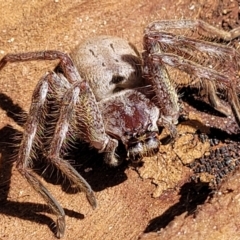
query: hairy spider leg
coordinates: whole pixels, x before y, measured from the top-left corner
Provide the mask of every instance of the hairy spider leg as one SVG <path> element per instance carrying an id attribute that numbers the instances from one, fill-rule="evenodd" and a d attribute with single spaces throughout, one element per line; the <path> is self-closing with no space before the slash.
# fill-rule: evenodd
<path id="1" fill-rule="evenodd" d="M 82 80 L 77 70 L 68 54 L 58 51 L 52 50 L 49 50 L 45 51 L 41 51 L 22 53 L 12 54 L 8 54 L 3 57 L 0 61 L 0 70 L 9 62 L 22 62 L 26 61 L 47 60 L 55 60 L 59 59 L 61 68 L 63 71 L 65 76 L 68 80 L 71 83 L 75 83 L 73 82 L 78 81 Z"/>
<path id="2" fill-rule="evenodd" d="M 220 85 L 226 85 L 228 92 L 227 97 L 233 113 L 238 124 L 240 125 L 240 106 L 236 91 L 236 77 L 238 66 L 239 55 L 235 49 L 227 46 L 223 46 L 219 44 L 194 39 L 183 36 L 175 36 L 174 34 L 165 32 L 156 32 L 154 27 L 154 31 L 150 31 L 145 35 L 144 40 L 145 47 L 147 50 L 152 52 L 152 62 L 158 61 L 160 65 L 165 64 L 179 69 L 191 75 L 194 75 L 203 80 L 203 86 L 208 96 L 210 102 L 215 109 L 226 115 L 231 115 L 230 109 L 222 103 L 216 94 L 216 87 L 213 80 L 217 81 Z M 206 54 L 213 63 L 214 64 L 218 60 L 223 63 L 216 65 L 216 69 L 212 69 L 202 62 L 196 56 L 196 54 L 201 55 L 206 58 Z M 158 31 L 157 21 L 154 25 Z M 220 36 L 223 37 L 223 31 L 219 31 L 221 32 Z M 233 35 L 239 33 L 239 31 L 235 31 Z M 162 49 L 163 49 L 170 52 L 163 52 Z M 170 23 L 177 23 L 174 20 Z M 174 24 L 170 25 L 174 29 Z M 219 66 L 225 69 L 223 71 Z"/>
<path id="3" fill-rule="evenodd" d="M 164 32 L 169 30 L 172 29 L 176 30 L 177 29 L 183 30 L 184 29 L 190 30 L 194 32 L 198 32 L 204 36 L 212 38 L 212 39 L 217 38 L 227 41 L 230 41 L 239 36 L 240 36 L 240 27 L 235 28 L 228 32 L 221 29 L 215 27 L 199 19 L 193 20 L 184 19 L 180 20 L 167 20 L 155 21 L 151 23 L 147 26 L 145 30 L 145 34 L 147 34 L 150 32 Z"/>
<path id="4" fill-rule="evenodd" d="M 167 70 L 165 66 L 158 61 L 153 60 L 151 53 L 147 51 L 143 53 L 144 66 L 143 67 L 143 74 L 147 81 L 149 81 L 152 86 L 155 93 L 155 105 L 159 108 L 160 112 L 158 123 L 159 126 L 163 126 L 167 128 L 170 134 L 171 138 L 175 138 L 177 136 L 177 132 L 176 125 L 178 121 L 179 116 L 179 112 L 178 97 L 174 86 L 171 81 Z"/>
<path id="5" fill-rule="evenodd" d="M 222 74 L 212 69 L 207 68 L 178 56 L 171 54 L 164 53 L 162 54 L 152 54 L 153 59 L 156 59 L 153 61 L 160 61 L 160 63 L 164 63 L 183 71 L 187 73 L 192 75 L 196 75 L 201 78 L 208 79 L 215 79 L 221 83 L 227 84 L 226 85 L 228 89 L 228 100 L 231 107 L 237 123 L 240 127 L 240 107 L 239 100 L 233 85 L 229 79 L 229 77 Z"/>
<path id="6" fill-rule="evenodd" d="M 65 214 L 63 209 L 56 200 L 43 185 L 39 180 L 36 175 L 31 168 L 31 155 L 34 141 L 37 136 L 38 125 L 40 125 L 40 116 L 42 113 L 47 96 L 48 88 L 48 82 L 44 76 L 39 82 L 36 87 L 33 94 L 29 115 L 26 122 L 20 147 L 18 152 L 17 161 L 16 167 L 22 175 L 22 176 L 26 178 L 29 183 L 35 190 L 37 192 L 41 195 L 48 204 L 53 211 L 57 216 L 57 236 L 60 237 L 59 230 L 61 228 L 60 232 L 63 233 L 65 229 Z"/>
<path id="7" fill-rule="evenodd" d="M 118 145 L 118 141 L 112 138 L 105 132 L 105 128 L 101 113 L 95 97 L 89 85 L 86 81 L 77 84 L 77 86 L 80 90 L 80 93 L 76 109 L 76 114 L 77 118 L 76 121 L 77 125 L 76 130 L 78 132 L 79 138 L 90 144 L 90 146 L 105 154 L 104 161 L 108 164 L 114 166 L 118 166 L 119 162 L 115 155 L 115 151 Z"/>

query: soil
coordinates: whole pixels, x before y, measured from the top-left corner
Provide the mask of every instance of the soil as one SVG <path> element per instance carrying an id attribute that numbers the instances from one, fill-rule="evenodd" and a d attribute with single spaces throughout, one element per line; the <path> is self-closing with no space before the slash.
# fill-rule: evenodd
<path id="1" fill-rule="evenodd" d="M 92 187 L 95 192 L 98 203 L 97 209 L 92 211 L 83 194 L 74 192 L 66 181 L 53 172 L 49 175 L 41 173 L 42 166 L 35 166 L 36 171 L 46 186 L 64 208 L 66 215 L 66 231 L 63 239 L 103 239 L 110 240 L 127 239 L 240 239 L 239 213 L 240 205 L 239 195 L 240 183 L 236 160 L 234 170 L 226 173 L 222 184 L 208 173 L 202 175 L 188 167 L 194 160 L 213 151 L 218 147 L 228 146 L 229 142 L 238 150 L 237 135 L 223 129 L 214 133 L 215 144 L 212 144 L 210 127 L 205 127 L 200 114 L 193 109 L 193 114 L 188 116 L 188 124 L 178 124 L 178 138 L 171 144 L 162 145 L 158 154 L 150 158 L 144 158 L 142 166 L 132 166 L 125 162 L 117 168 L 106 167 L 100 155 L 93 152 L 77 154 L 79 162 L 74 165 Z M 146 25 L 152 21 L 166 19 L 202 19 L 227 31 L 239 26 L 239 2 L 235 0 L 180 0 L 176 1 L 162 0 L 145 1 L 141 0 L 129 0 L 81 1 L 77 0 L 7 1 L 0 0 L 1 5 L 0 12 L 0 58 L 8 53 L 12 53 L 51 49 L 69 52 L 84 39 L 99 35 L 112 35 L 127 39 L 141 51 L 143 30 Z M 1 72 L 0 85 L 0 224 L 0 240 L 17 239 L 55 239 L 55 217 L 41 198 L 29 185 L 16 169 L 14 160 L 19 141 L 15 136 L 21 136 L 24 122 L 20 116 L 26 116 L 30 106 L 32 92 L 39 78 L 47 71 L 53 69 L 57 62 L 39 62 L 17 63 L 8 64 Z M 199 132 L 206 136 L 207 140 L 203 140 Z"/>

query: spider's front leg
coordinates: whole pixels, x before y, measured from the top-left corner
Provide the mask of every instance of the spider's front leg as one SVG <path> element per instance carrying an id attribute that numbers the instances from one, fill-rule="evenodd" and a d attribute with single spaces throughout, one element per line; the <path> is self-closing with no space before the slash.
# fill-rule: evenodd
<path id="1" fill-rule="evenodd" d="M 160 67 L 165 64 L 183 71 L 198 78 L 204 82 L 203 87 L 205 87 L 207 91 L 210 103 L 218 110 L 228 116 L 232 112 L 235 117 L 236 121 L 240 126 L 240 106 L 236 90 L 238 89 L 236 76 L 239 66 L 239 54 L 234 48 L 215 43 L 203 41 L 198 39 L 187 37 L 181 35 L 179 36 L 169 32 L 168 31 L 181 28 L 203 33 L 204 32 L 209 36 L 230 40 L 240 34 L 240 27 L 230 33 L 217 29 L 201 21 L 181 20 L 179 21 L 161 21 L 150 24 L 145 31 L 144 42 L 145 54 L 147 57 L 145 64 L 154 66 L 159 64 L 159 69 L 165 69 L 164 67 Z M 226 89 L 227 95 L 227 99 L 232 109 L 226 107 L 219 99 L 215 91 L 218 87 L 222 89 L 223 85 Z M 167 91 L 172 92 L 172 87 Z M 171 84 L 170 79 L 167 84 Z M 162 106 L 165 108 L 164 101 Z M 151 75 L 149 79 L 154 78 Z"/>
<path id="2" fill-rule="evenodd" d="M 115 155 L 115 151 L 118 145 L 118 141 L 112 138 L 106 134 L 103 119 L 100 111 L 95 97 L 89 85 L 85 80 L 78 85 L 80 90 L 79 100 L 75 110 L 76 112 L 76 123 L 75 128 L 80 138 L 81 139 L 89 143 L 91 147 L 93 147 L 99 151 L 105 153 L 104 159 L 106 163 L 113 166 L 118 166 L 119 162 Z"/>
<path id="3" fill-rule="evenodd" d="M 81 191 L 85 192 L 89 202 L 94 209 L 96 206 L 96 201 L 92 189 L 82 176 L 71 166 L 69 162 L 61 158 L 61 150 L 66 143 L 67 134 L 71 128 L 75 131 L 74 135 L 87 142 L 93 147 L 99 150 L 99 152 L 105 152 L 106 156 L 105 161 L 112 165 L 117 165 L 117 160 L 114 155 L 118 143 L 116 140 L 112 139 L 105 133 L 103 121 L 94 96 L 87 82 L 83 81 L 77 81 L 65 93 L 62 100 L 60 114 L 56 126 L 49 150 L 47 154 L 47 159 L 53 164 Z M 63 236 L 65 224 L 60 217 L 58 220 L 58 229 L 57 236 L 59 237 Z"/>
<path id="4" fill-rule="evenodd" d="M 105 162 L 113 166 L 118 165 L 118 161 L 115 155 L 115 151 L 118 145 L 118 141 L 109 137 L 105 132 L 105 129 L 102 117 L 99 109 L 94 95 L 90 87 L 86 81 L 78 81 L 67 91 L 63 99 L 62 105 L 59 118 L 56 126 L 54 135 L 51 142 L 50 149 L 48 154 L 48 158 L 55 163 L 62 172 L 66 173 L 68 170 L 64 167 L 67 163 L 60 158 L 60 152 L 70 126 L 75 133 L 74 134 L 82 140 L 89 143 L 91 147 L 93 147 L 99 151 L 105 153 Z M 77 183 L 78 179 L 74 180 L 74 177 L 69 173 L 68 178 L 76 183 Z M 88 199 L 92 206 L 92 199 L 91 195 L 88 198 Z M 89 191 L 86 188 L 85 192 L 88 194 Z M 61 164 L 57 165 L 60 160 Z"/>
<path id="5" fill-rule="evenodd" d="M 154 101 L 156 105 L 160 110 L 160 117 L 158 120 L 158 126 L 162 126 L 167 128 L 171 136 L 171 138 L 175 138 L 177 135 L 176 124 L 178 123 L 179 113 L 178 97 L 174 85 L 171 81 L 169 75 L 165 66 L 161 62 L 156 59 L 153 59 L 152 56 L 151 51 L 154 52 L 154 48 L 149 51 L 143 52 L 143 58 L 144 64 L 143 69 L 143 73 L 146 80 L 148 82 L 152 85 L 155 95 Z"/>

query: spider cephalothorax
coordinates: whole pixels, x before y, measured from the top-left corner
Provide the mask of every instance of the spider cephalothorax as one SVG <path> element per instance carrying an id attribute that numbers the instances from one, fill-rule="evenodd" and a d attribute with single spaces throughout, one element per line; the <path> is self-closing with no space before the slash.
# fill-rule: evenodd
<path id="1" fill-rule="evenodd" d="M 212 33 L 214 39 L 221 38 L 225 40 L 231 40 L 239 35 L 240 28 L 228 33 L 217 29 L 201 21 L 185 20 L 175 21 L 160 21 L 152 23 L 146 28 L 144 36 L 144 51 L 142 57 L 133 46 L 126 41 L 115 37 L 103 36 L 92 38 L 79 45 L 73 52 L 70 58 L 67 54 L 57 51 L 46 51 L 11 54 L 6 55 L 0 62 L 0 70 L 9 62 L 60 59 L 59 66 L 53 71 L 41 78 L 33 93 L 31 106 L 24 130 L 17 158 L 17 168 L 30 184 L 46 201 L 57 216 L 57 237 L 62 237 L 65 229 L 65 214 L 63 209 L 43 185 L 31 168 L 31 158 L 35 157 L 34 148 L 44 145 L 44 156 L 59 170 L 80 190 L 86 193 L 87 198 L 92 207 L 96 208 L 96 200 L 90 185 L 84 179 L 69 163 L 63 159 L 63 150 L 69 142 L 79 139 L 88 143 L 92 147 L 105 154 L 104 161 L 113 166 L 118 165 L 119 160 L 115 153 L 119 140 L 124 144 L 129 159 L 136 161 L 145 156 L 150 156 L 158 152 L 160 143 L 158 139 L 158 127 L 166 127 L 173 139 L 177 135 L 176 126 L 180 112 L 177 92 L 175 88 L 174 80 L 171 81 L 165 64 L 190 74 L 192 78 L 188 84 L 195 83 L 194 76 L 201 84 L 214 108 L 227 115 L 233 113 L 238 123 L 240 122 L 240 107 L 235 87 L 239 56 L 235 49 L 227 46 L 196 39 L 194 34 L 191 38 L 183 36 L 177 36 L 170 32 L 179 29 L 189 30 L 193 33 L 201 31 L 200 37 L 206 33 L 209 40 Z M 217 88 L 226 88 L 228 105 L 224 104 L 219 99 L 216 92 Z M 54 105 L 54 112 L 46 111 L 46 106 Z M 214 66 L 210 65 L 210 61 L 215 62 Z M 50 123 L 46 123 L 47 119 L 51 119 Z M 46 131 L 47 125 L 52 126 Z"/>
<path id="2" fill-rule="evenodd" d="M 133 90 L 126 90 L 118 93 L 111 99 L 103 100 L 99 105 L 100 109 L 105 120 L 106 125 L 106 131 L 109 135 L 116 139 L 121 140 L 125 146 L 130 160 L 134 160 L 136 161 L 140 159 L 144 156 L 150 156 L 158 151 L 159 147 L 159 142 L 157 134 L 158 132 L 157 120 L 159 119 L 159 109 L 148 99 L 141 93 L 137 91 Z"/>

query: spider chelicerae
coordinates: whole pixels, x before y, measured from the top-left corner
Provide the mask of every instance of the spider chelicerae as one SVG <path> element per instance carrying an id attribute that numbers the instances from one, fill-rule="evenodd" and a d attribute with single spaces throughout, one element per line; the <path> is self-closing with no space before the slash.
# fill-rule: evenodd
<path id="1" fill-rule="evenodd" d="M 120 140 L 125 146 L 128 158 L 134 161 L 138 161 L 145 156 L 150 156 L 158 152 L 160 144 L 158 137 L 159 127 L 165 127 L 174 139 L 177 134 L 176 127 L 180 113 L 179 98 L 177 92 L 176 80 L 169 77 L 167 66 L 171 66 L 187 73 L 192 77 L 187 84 L 192 85 L 196 83 L 205 91 L 209 101 L 215 109 L 227 116 L 233 114 L 238 124 L 240 123 L 237 77 L 239 54 L 234 48 L 218 42 L 228 42 L 240 35 L 240 28 L 227 32 L 218 29 L 200 20 L 168 20 L 153 22 L 147 26 L 144 33 L 143 44 L 144 50 L 141 56 L 135 47 L 127 41 L 116 37 L 104 36 L 94 37 L 85 41 L 75 48 L 71 56 L 58 51 L 45 51 L 9 54 L 0 60 L 0 70 L 9 62 L 18 62 L 38 60 L 60 60 L 59 65 L 40 79 L 33 93 L 29 115 L 26 121 L 16 163 L 17 168 L 22 175 L 37 192 L 42 196 L 57 216 L 56 235 L 59 239 L 64 235 L 65 227 L 65 214 L 63 209 L 44 186 L 31 168 L 31 158 L 37 158 L 35 153 L 37 148 L 43 148 L 46 159 L 50 162 L 60 171 L 81 191 L 85 193 L 90 204 L 94 209 L 97 205 L 95 197 L 90 185 L 86 181 L 71 165 L 68 161 L 63 159 L 64 151 L 71 142 L 77 139 L 88 143 L 93 148 L 104 154 L 104 162 L 116 167 L 120 161 L 115 152 Z M 218 96 L 218 89 L 225 91 L 227 105 Z M 177 34 L 181 30 L 184 34 Z M 51 120 L 50 124 L 46 121 Z"/>

